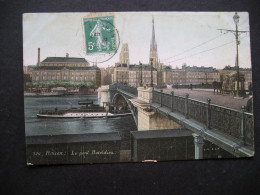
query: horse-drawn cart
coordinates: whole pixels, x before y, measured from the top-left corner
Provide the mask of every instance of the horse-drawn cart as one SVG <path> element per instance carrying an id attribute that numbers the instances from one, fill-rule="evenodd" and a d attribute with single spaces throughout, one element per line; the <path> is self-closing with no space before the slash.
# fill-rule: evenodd
<path id="1" fill-rule="evenodd" d="M 239 96 L 243 96 L 246 95 L 246 92 L 250 92 L 251 90 L 251 85 L 252 84 L 245 82 L 245 75 L 241 73 L 239 73 L 239 78 L 238 77 L 236 72 L 235 71 L 228 74 L 225 74 L 221 75 L 221 80 L 220 82 L 214 81 L 212 84 L 212 86 L 214 90 L 214 95 L 216 90 L 217 95 L 220 94 L 228 94 L 234 96 L 237 94 L 237 78 L 239 81 Z"/>
<path id="2" fill-rule="evenodd" d="M 239 79 L 239 95 L 243 95 L 242 96 L 246 94 L 246 89 L 247 91 L 248 87 L 249 86 L 245 87 L 245 75 L 241 73 L 239 73 L 239 77 L 236 75 L 238 75 L 237 72 L 232 72 L 232 73 L 224 75 L 223 76 L 223 87 L 222 85 L 223 93 L 225 94 L 229 94 L 233 96 L 237 94 L 237 79 Z"/>

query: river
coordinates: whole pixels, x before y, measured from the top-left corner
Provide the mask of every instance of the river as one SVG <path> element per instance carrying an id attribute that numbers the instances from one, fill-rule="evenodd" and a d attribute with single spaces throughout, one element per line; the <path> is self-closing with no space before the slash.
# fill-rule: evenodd
<path id="1" fill-rule="evenodd" d="M 36 115 L 41 109 L 53 109 L 57 107 L 59 109 L 63 109 L 73 107 L 78 107 L 78 101 L 83 100 L 93 100 L 94 103 L 98 103 L 98 99 L 96 95 L 71 95 L 73 96 L 53 97 L 24 97 L 25 113 L 25 130 L 26 136 L 37 135 L 48 135 L 71 134 L 95 133 L 112 132 L 118 131 L 122 139 L 121 145 L 121 149 L 130 149 L 130 131 L 138 130 L 132 116 L 125 117 L 119 118 L 91 118 L 59 119 L 38 119 Z"/>

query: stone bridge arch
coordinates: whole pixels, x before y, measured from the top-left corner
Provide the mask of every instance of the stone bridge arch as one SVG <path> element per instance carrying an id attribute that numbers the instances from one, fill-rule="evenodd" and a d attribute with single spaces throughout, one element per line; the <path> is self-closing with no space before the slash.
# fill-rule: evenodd
<path id="1" fill-rule="evenodd" d="M 111 103 L 117 107 L 121 107 L 125 109 L 126 107 L 126 109 L 131 111 L 133 117 L 136 124 L 136 125 L 138 124 L 137 121 L 137 108 L 134 106 L 133 105 L 129 100 L 129 98 L 122 94 L 118 92 L 116 92 L 111 99 L 112 99 Z"/>
<path id="2" fill-rule="evenodd" d="M 130 109 L 129 104 L 128 106 L 127 100 L 124 96 L 119 93 L 117 93 L 113 96 L 112 103 L 112 104 L 116 106 L 117 107 L 121 107 Z"/>

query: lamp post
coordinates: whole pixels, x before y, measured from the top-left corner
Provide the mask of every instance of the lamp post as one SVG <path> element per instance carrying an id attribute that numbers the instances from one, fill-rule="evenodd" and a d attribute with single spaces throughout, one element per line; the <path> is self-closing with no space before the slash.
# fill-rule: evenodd
<path id="1" fill-rule="evenodd" d="M 237 64 L 236 63 L 237 68 L 236 66 L 237 70 L 237 94 L 235 95 L 239 96 L 239 78 L 240 80 L 239 75 L 239 58 L 238 45 L 240 44 L 238 38 L 238 28 L 239 18 L 240 18 L 237 13 L 237 11 L 233 17 L 234 22 L 236 26 L 236 30 L 235 34 L 236 38 L 236 46 L 237 54 L 236 58 L 237 56 L 236 60 Z"/>
<path id="2" fill-rule="evenodd" d="M 238 45 L 240 44 L 239 37 L 240 34 L 250 32 L 248 31 L 239 31 L 238 28 L 239 18 L 240 18 L 237 13 L 236 11 L 235 14 L 233 17 L 234 22 L 236 26 L 236 30 L 226 29 L 218 29 L 216 30 L 224 31 L 226 33 L 233 33 L 235 35 L 236 39 L 236 46 L 237 54 L 236 59 L 236 63 L 235 67 L 236 65 L 237 75 L 237 79 L 236 96 L 239 96 L 240 95 L 239 90 L 240 92 L 239 85 L 239 79 L 240 81 L 239 72 L 239 58 Z"/>
<path id="3" fill-rule="evenodd" d="M 139 60 L 140 70 L 140 87 L 144 86 L 143 85 L 142 76 L 142 64 Z"/>
<path id="4" fill-rule="evenodd" d="M 152 58 L 150 59 L 151 65 L 151 71 L 150 69 L 151 73 L 151 76 L 150 87 L 153 87 L 153 59 Z"/>

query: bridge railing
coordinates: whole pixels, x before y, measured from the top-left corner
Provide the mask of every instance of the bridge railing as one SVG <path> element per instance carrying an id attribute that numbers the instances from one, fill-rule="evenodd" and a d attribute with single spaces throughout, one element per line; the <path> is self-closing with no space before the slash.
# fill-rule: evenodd
<path id="1" fill-rule="evenodd" d="M 113 90 L 117 89 L 117 83 L 113 83 L 109 85 L 109 89 Z"/>
<path id="2" fill-rule="evenodd" d="M 180 96 L 176 95 L 172 92 L 170 93 L 162 92 L 162 90 L 158 91 L 154 90 L 153 92 L 152 103 L 156 103 L 163 107 L 169 108 L 173 112 L 177 112 L 184 115 L 187 118 L 193 119 L 205 125 L 206 128 L 219 131 L 223 133 L 231 136 L 240 140 L 247 145 L 254 145 L 254 127 L 253 114 L 245 112 L 244 107 L 241 111 L 217 105 L 211 104 L 210 99 L 207 99 L 207 102 L 204 102 L 189 98 L 189 95 L 184 96 Z"/>
<path id="3" fill-rule="evenodd" d="M 123 83 L 114 83 L 110 85 L 109 88 L 112 89 L 119 89 L 131 94 L 137 96 L 138 94 L 137 88 L 132 86 L 121 84 Z"/>

